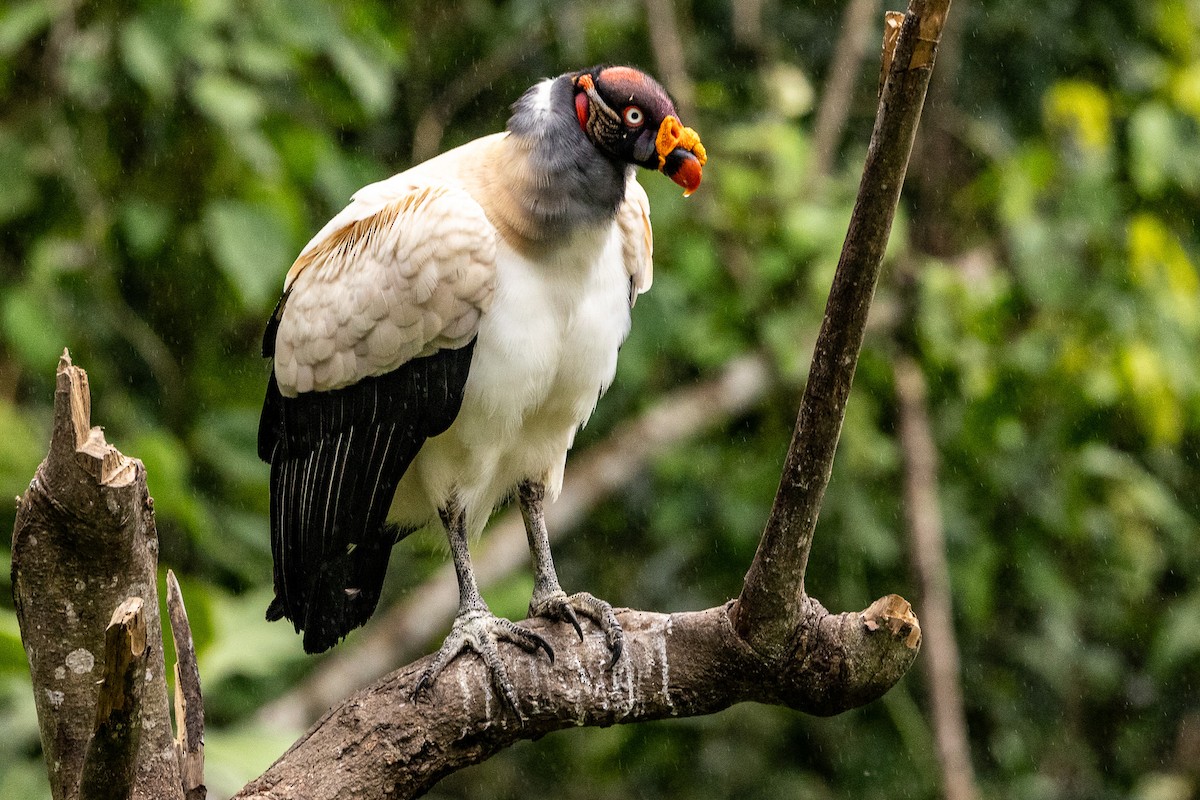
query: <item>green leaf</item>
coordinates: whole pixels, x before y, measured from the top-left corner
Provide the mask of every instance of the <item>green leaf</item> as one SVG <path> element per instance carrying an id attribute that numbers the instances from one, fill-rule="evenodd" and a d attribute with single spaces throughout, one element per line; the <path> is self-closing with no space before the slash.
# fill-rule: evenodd
<path id="1" fill-rule="evenodd" d="M 287 79 L 294 66 L 291 54 L 287 51 L 281 50 L 272 42 L 255 39 L 245 39 L 238 42 L 233 54 L 236 63 L 244 73 L 251 77 L 262 79 Z"/>
<path id="2" fill-rule="evenodd" d="M 255 408 L 222 408 L 202 416 L 192 438 L 193 448 L 211 462 L 213 469 L 231 484 L 251 485 L 258 491 L 265 491 L 268 468 L 257 456 L 257 435 L 259 420 L 259 411 Z"/>
<path id="3" fill-rule="evenodd" d="M 26 149 L 18 139 L 4 131 L 0 130 L 0 186 L 4 187 L 0 195 L 0 222 L 6 222 L 28 211 L 35 205 L 37 198 L 36 185 L 27 168 Z"/>
<path id="4" fill-rule="evenodd" d="M 237 727 L 208 728 L 205 732 L 205 778 L 211 796 L 226 797 L 235 793 L 248 782 L 261 773 L 291 745 L 302 731 L 281 729 L 274 725 L 268 726 L 251 724 Z"/>
<path id="5" fill-rule="evenodd" d="M 324 199 L 332 209 L 338 209 L 345 205 L 356 191 L 366 184 L 380 179 L 388 173 L 380 164 L 364 156 L 345 153 L 333 147 L 323 147 L 317 155 L 314 180 Z"/>
<path id="6" fill-rule="evenodd" d="M 253 87 L 222 73 L 208 73 L 198 77 L 192 87 L 191 96 L 198 108 L 211 120 L 226 128 L 235 129 L 250 127 L 261 119 L 265 111 L 265 104 L 261 94 Z"/>
<path id="7" fill-rule="evenodd" d="M 0 672 L 15 674 L 27 679 L 29 675 L 29 668 L 27 658 L 22 645 L 19 626 L 16 615 L 6 614 L 0 614 Z"/>
<path id="8" fill-rule="evenodd" d="M 120 220 L 121 230 L 130 248 L 137 257 L 145 258 L 154 254 L 165 242 L 171 226 L 171 215 L 167 209 L 138 197 L 132 197 L 120 207 Z"/>
<path id="9" fill-rule="evenodd" d="M 27 800 L 51 800 L 51 791 L 46 780 L 45 769 L 42 764 L 32 761 L 8 764 L 0 779 L 0 797 L 23 798 Z"/>
<path id="10" fill-rule="evenodd" d="M 215 261 L 237 292 L 246 309 L 259 309 L 275 296 L 291 258 L 293 249 L 286 222 L 278 212 L 267 206 L 236 201 L 217 201 L 206 209 L 203 219 L 205 238 Z"/>
<path id="11" fill-rule="evenodd" d="M 1169 109 L 1159 103 L 1151 103 L 1138 108 L 1130 120 L 1129 127 L 1131 174 L 1140 193 L 1148 197 L 1156 197 L 1162 192 L 1175 169 L 1177 138 L 1174 122 Z"/>
<path id="12" fill-rule="evenodd" d="M 263 23 L 277 39 L 304 50 L 314 51 L 340 35 L 340 25 L 330 4 L 316 0 L 263 0 L 261 14 Z"/>
<path id="13" fill-rule="evenodd" d="M 18 408 L 8 401 L 0 397 L 0 496 L 11 497 L 23 491 L 28 485 L 45 450 L 45 440 L 26 420 Z"/>
<path id="14" fill-rule="evenodd" d="M 391 107 L 394 92 L 392 75 L 388 65 L 378 58 L 373 58 L 359 46 L 347 39 L 340 39 L 330 50 L 330 55 L 339 74 L 357 98 L 360 104 L 370 117 L 379 117 Z"/>
<path id="15" fill-rule="evenodd" d="M 174 95 L 175 87 L 174 60 L 163 36 L 156 32 L 141 18 L 136 18 L 125 23 L 121 28 L 119 40 L 121 55 L 127 73 L 154 99 L 163 101 Z"/>
<path id="16" fill-rule="evenodd" d="M 1177 600 L 1169 606 L 1150 650 L 1149 667 L 1161 680 L 1171 671 L 1190 663 L 1194 664 L 1200 656 L 1200 591 L 1196 591 Z"/>
<path id="17" fill-rule="evenodd" d="M 154 500 L 156 513 L 159 517 L 176 521 L 190 531 L 195 531 L 208 523 L 202 505 L 195 499 L 190 479 L 192 469 L 190 458 L 182 443 L 165 431 L 153 430 L 137 437 L 132 444 L 129 452 L 142 460 L 146 468 L 147 485 Z"/>
<path id="18" fill-rule="evenodd" d="M 207 683 L 214 686 L 237 677 L 264 678 L 275 679 L 281 670 L 305 657 L 290 623 L 267 622 L 263 613 L 273 596 L 273 590 L 264 587 L 237 597 L 210 586 L 208 599 L 213 627 L 211 643 L 198 655 L 201 673 Z M 255 642 L 253 647 L 247 647 L 246 642 Z"/>

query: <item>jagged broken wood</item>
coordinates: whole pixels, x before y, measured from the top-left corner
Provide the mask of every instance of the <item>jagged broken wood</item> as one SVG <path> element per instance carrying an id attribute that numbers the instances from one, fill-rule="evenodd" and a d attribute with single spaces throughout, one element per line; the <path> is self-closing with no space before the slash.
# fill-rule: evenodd
<path id="1" fill-rule="evenodd" d="M 143 464 L 125 456 L 105 442 L 102 429 L 90 427 L 91 402 L 86 373 L 74 366 L 65 351 L 57 371 L 54 424 L 49 452 L 18 505 L 12 548 L 13 593 L 24 646 L 29 659 L 44 753 L 54 800 L 77 797 L 87 745 L 93 734 L 98 699 L 97 680 L 106 629 L 115 609 L 129 597 L 142 597 L 147 646 L 141 701 L 141 735 L 136 757 L 133 798 L 151 800 L 182 798 L 171 735 L 156 587 L 157 538 Z"/>
<path id="2" fill-rule="evenodd" d="M 189 621 L 178 581 L 173 571 L 167 570 L 167 606 L 176 658 L 174 669 L 174 701 L 176 732 L 175 743 L 185 800 L 205 800 L 207 792 L 204 780 L 204 713 L 197 659 Z"/>
<path id="3" fill-rule="evenodd" d="M 57 369 L 53 427 L 49 451 L 18 503 L 12 550 L 13 595 L 23 643 L 29 660 L 43 750 L 54 800 L 118 796 L 144 800 L 185 800 L 171 727 L 156 579 L 158 544 L 153 511 L 142 462 L 125 456 L 106 442 L 101 428 L 91 426 L 91 399 L 87 374 L 64 352 Z"/>
<path id="4" fill-rule="evenodd" d="M 95 731 L 86 748 L 79 788 L 79 800 L 126 800 L 131 794 L 134 782 L 136 760 L 142 729 L 141 700 L 144 683 L 146 652 L 146 629 L 142 597 L 129 597 L 117 607 L 105 632 L 102 667 L 96 710 Z"/>

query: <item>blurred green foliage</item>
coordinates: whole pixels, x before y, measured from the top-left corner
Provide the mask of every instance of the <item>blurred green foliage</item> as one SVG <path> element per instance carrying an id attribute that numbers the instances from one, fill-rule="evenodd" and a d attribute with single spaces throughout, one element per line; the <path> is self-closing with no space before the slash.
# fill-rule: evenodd
<path id="1" fill-rule="evenodd" d="M 856 609 L 893 590 L 922 605 L 908 571 L 891 361 L 902 350 L 919 360 L 930 388 L 973 759 L 985 796 L 1034 800 L 1126 798 L 1179 800 L 1200 795 L 1195 738 L 1200 735 L 1200 457 L 1200 4 L 1196 0 L 958 3 L 940 57 L 813 553 L 808 586 L 830 609 Z M 294 252 L 361 185 L 408 166 L 415 152 L 442 149 L 502 126 L 508 104 L 537 78 L 603 60 L 655 66 L 644 6 L 632 0 L 605 3 L 258 0 L 9 1 L 0 18 L 0 496 L 22 493 L 46 447 L 55 361 L 65 345 L 90 373 L 96 419 L 116 446 L 146 462 L 166 565 L 182 575 L 207 690 L 209 787 L 220 797 L 263 769 L 294 737 L 253 724 L 254 709 L 290 688 L 312 665 L 287 627 L 262 621 L 270 580 L 265 466 L 255 459 L 255 427 L 267 368 L 257 355 L 263 325 Z M 700 0 L 676 4 L 701 132 L 712 158 L 701 194 L 685 204 L 666 180 L 645 176 L 655 213 L 655 289 L 639 302 L 616 382 L 578 446 L 599 442 L 617 422 L 749 349 L 770 353 L 781 381 L 765 402 L 716 433 L 661 455 L 638 483 L 601 508 L 556 553 L 565 586 L 586 587 L 622 605 L 669 610 L 708 607 L 737 594 L 769 507 L 855 188 L 875 103 L 876 66 L 869 60 L 850 98 L 847 139 L 828 182 L 812 180 L 813 115 L 837 40 L 841 3 L 765 4 L 758 20 L 742 6 Z M 880 702 L 830 720 L 745 705 L 710 718 L 563 733 L 517 747 L 443 782 L 432 796 L 934 798 L 939 789 L 920 667 Z M 0 605 L 0 797 L 47 797 L 24 656 L 6 591 Z M 394 560 L 389 595 L 400 597 L 441 562 L 436 548 L 406 544 Z M 521 575 L 494 594 L 498 609 L 520 614 L 529 579 Z"/>

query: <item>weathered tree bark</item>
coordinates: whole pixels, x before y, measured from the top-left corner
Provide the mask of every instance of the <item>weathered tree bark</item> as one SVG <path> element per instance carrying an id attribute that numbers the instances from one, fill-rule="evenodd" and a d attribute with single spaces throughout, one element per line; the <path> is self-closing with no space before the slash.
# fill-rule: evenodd
<path id="1" fill-rule="evenodd" d="M 625 632 L 625 656 L 609 671 L 610 654 L 603 637 L 587 630 L 582 644 L 568 625 L 537 622 L 526 623 L 547 639 L 558 655 L 554 664 L 514 649 L 502 652 L 526 720 L 523 725 L 495 693 L 479 659 L 458 657 L 439 677 L 428 697 L 415 703 L 409 698 L 428 656 L 357 693 L 332 710 L 266 772 L 235 796 L 249 800 L 320 799 L 346 796 L 416 798 L 446 774 L 481 761 L 512 743 L 569 727 L 598 726 L 713 713 L 745 700 L 783 705 L 814 714 L 831 715 L 873 700 L 902 677 L 915 658 L 920 632 L 905 600 L 889 595 L 861 613 L 832 614 L 807 597 L 805 623 L 797 635 L 802 644 L 790 658 L 780 662 L 765 660 L 735 634 L 727 606 L 670 615 L 622 609 L 618 616 Z"/>
<path id="2" fill-rule="evenodd" d="M 70 800 L 78 796 L 85 755 L 97 722 L 98 679 L 104 672 L 105 632 L 115 611 L 128 597 L 142 598 L 145 628 L 144 683 L 140 689 L 140 745 L 124 751 L 135 760 L 132 798 L 158 800 L 182 797 L 171 732 L 156 584 L 157 536 L 142 463 L 126 457 L 106 443 L 101 429 L 90 426 L 90 398 L 86 374 L 63 355 L 58 370 L 51 449 L 19 503 L 13 539 L 12 576 L 17 615 L 30 664 L 44 751 L 54 800 Z"/>
<path id="3" fill-rule="evenodd" d="M 132 596 L 118 606 L 106 631 L 102 663 L 103 677 L 100 683 L 94 734 L 87 747 L 81 773 L 79 794 L 82 800 L 124 800 L 130 796 L 135 778 L 136 755 L 140 744 L 142 688 L 145 682 L 146 632 L 142 598 Z"/>

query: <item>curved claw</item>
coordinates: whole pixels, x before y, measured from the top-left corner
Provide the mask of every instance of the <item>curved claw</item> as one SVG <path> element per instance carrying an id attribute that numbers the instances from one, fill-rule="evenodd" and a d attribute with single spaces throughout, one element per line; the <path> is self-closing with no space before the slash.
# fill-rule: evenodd
<path id="1" fill-rule="evenodd" d="M 623 653 L 624 641 L 623 631 L 610 605 L 597 599 L 596 603 L 603 603 L 601 619 L 598 623 L 605 634 L 608 645 L 612 653 L 609 669 L 615 666 Z"/>
<path id="2" fill-rule="evenodd" d="M 609 645 L 612 652 L 612 656 L 608 666 L 609 670 L 615 666 L 623 652 L 623 635 L 618 637 L 617 637 L 615 641 L 610 640 Z"/>
<path id="3" fill-rule="evenodd" d="M 531 599 L 529 612 L 531 616 L 536 616 L 570 623 L 574 628 L 581 641 L 583 641 L 583 634 L 578 615 L 586 617 L 599 627 L 604 634 L 612 655 L 609 665 L 610 669 L 616 664 L 623 652 L 624 637 L 622 629 L 610 604 L 586 592 L 582 592 L 569 596 L 560 590 L 551 594 Z"/>
<path id="4" fill-rule="evenodd" d="M 573 627 L 581 643 L 584 639 L 581 625 L 575 612 L 569 605 L 564 606 L 566 619 Z"/>
<path id="5" fill-rule="evenodd" d="M 540 648 L 545 652 L 551 664 L 555 663 L 555 654 L 551 645 L 540 635 L 507 620 L 503 620 L 509 624 L 505 628 L 508 633 L 513 634 L 513 638 L 506 639 L 535 655 Z"/>
<path id="6" fill-rule="evenodd" d="M 422 674 L 410 694 L 410 700 L 415 701 L 423 694 L 428 687 L 428 682 L 430 675 L 430 670 L 427 668 Z"/>
<path id="7" fill-rule="evenodd" d="M 582 643 L 583 634 L 581 625 L 575 610 L 571 605 L 571 600 L 560 590 L 540 598 L 536 596 L 530 600 L 528 612 L 529 617 L 537 617 L 570 623 Z"/>

